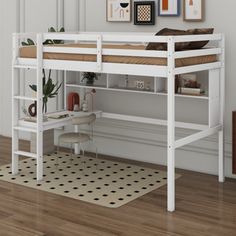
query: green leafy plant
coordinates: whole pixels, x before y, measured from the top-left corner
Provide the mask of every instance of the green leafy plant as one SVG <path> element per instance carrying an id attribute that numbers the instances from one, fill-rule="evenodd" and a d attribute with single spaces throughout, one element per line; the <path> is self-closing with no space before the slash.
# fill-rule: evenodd
<path id="1" fill-rule="evenodd" d="M 32 39 L 28 38 L 27 41 L 28 42 L 22 42 L 22 46 L 30 46 L 35 45 L 34 41 Z"/>
<path id="2" fill-rule="evenodd" d="M 43 85 L 43 112 L 47 113 L 47 103 L 50 97 L 51 98 L 55 98 L 58 94 L 58 92 L 62 84 L 54 83 L 51 77 L 51 70 L 49 70 L 49 73 L 47 79 L 46 77 L 46 73 L 44 69 L 43 70 L 43 78 L 42 83 L 43 81 L 42 87 Z M 37 92 L 37 85 L 29 85 L 29 86 L 33 91 Z"/>
<path id="3" fill-rule="evenodd" d="M 86 84 L 89 85 L 93 85 L 95 80 L 98 80 L 98 77 L 96 73 L 92 72 L 84 72 L 82 73 L 82 77 L 83 77 L 81 81 L 82 81 L 86 80 Z"/>
<path id="4" fill-rule="evenodd" d="M 62 40 L 55 40 L 47 39 L 47 41 L 46 39 L 44 43 L 43 41 L 43 45 L 58 44 L 62 44 L 65 42 Z M 31 46 L 35 45 L 35 42 L 31 39 L 29 38 L 25 41 L 27 42 L 22 42 L 22 46 Z M 63 26 L 59 31 L 56 31 L 54 27 L 50 27 L 48 30 L 49 33 L 58 32 L 65 32 L 65 30 Z"/>
<path id="5" fill-rule="evenodd" d="M 51 44 L 62 44 L 65 42 L 62 40 L 47 40 L 43 43 L 44 45 Z M 65 30 L 63 26 L 59 31 L 54 30 L 56 29 L 52 27 L 51 27 L 48 29 L 48 32 L 52 33 L 57 32 L 65 32 Z"/>

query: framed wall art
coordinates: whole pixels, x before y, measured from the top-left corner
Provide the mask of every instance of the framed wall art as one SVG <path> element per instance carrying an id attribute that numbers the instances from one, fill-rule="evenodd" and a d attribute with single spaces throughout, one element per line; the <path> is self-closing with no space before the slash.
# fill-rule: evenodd
<path id="1" fill-rule="evenodd" d="M 184 13 L 183 17 L 185 21 L 203 21 L 204 4 L 204 0 L 184 0 Z"/>
<path id="2" fill-rule="evenodd" d="M 138 2 L 134 2 L 134 24 L 137 25 L 155 25 L 155 1 L 136 1 Z"/>
<path id="3" fill-rule="evenodd" d="M 158 0 L 158 15 L 161 16 L 179 16 L 180 14 L 181 3 L 180 0 Z"/>
<path id="4" fill-rule="evenodd" d="M 130 22 L 131 20 L 131 0 L 106 0 L 106 17 L 108 22 Z"/>

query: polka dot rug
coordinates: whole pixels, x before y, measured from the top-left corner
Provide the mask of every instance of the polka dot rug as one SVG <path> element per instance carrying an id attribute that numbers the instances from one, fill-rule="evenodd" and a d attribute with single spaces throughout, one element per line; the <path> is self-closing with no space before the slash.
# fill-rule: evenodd
<path id="1" fill-rule="evenodd" d="M 20 161 L 19 164 L 19 174 L 14 177 L 11 173 L 11 165 L 0 166 L 0 180 L 9 182 L 60 195 L 111 208 L 117 208 L 154 190 L 163 186 L 167 183 L 167 174 L 165 171 L 161 171 L 154 169 L 146 168 L 134 165 L 88 157 L 82 157 L 78 155 L 72 155 L 72 161 L 69 154 L 65 153 L 55 153 L 44 156 L 44 176 L 43 181 L 37 182 L 36 177 L 36 160 L 28 158 Z M 176 175 L 177 179 L 181 175 Z"/>

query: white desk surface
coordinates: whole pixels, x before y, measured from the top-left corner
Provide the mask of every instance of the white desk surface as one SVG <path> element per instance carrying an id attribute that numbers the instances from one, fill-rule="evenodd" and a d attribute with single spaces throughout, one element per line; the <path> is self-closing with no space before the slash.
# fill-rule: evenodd
<path id="1" fill-rule="evenodd" d="M 96 114 L 97 118 L 99 118 L 102 116 L 102 112 L 101 111 L 85 112 L 80 111 L 78 112 L 65 111 L 61 111 L 59 112 L 51 113 L 47 114 L 48 118 L 46 122 L 45 120 L 43 123 L 43 128 L 44 132 L 46 130 L 58 128 L 72 124 L 71 123 L 71 119 L 74 117 L 81 117 L 94 113 Z M 22 118 L 19 122 L 19 125 L 24 127 L 35 128 L 37 126 L 35 122 L 26 121 L 23 119 Z M 50 116 L 59 115 L 64 115 L 62 114 L 66 114 L 70 115 L 64 118 L 57 118 L 59 119 L 50 118 Z"/>

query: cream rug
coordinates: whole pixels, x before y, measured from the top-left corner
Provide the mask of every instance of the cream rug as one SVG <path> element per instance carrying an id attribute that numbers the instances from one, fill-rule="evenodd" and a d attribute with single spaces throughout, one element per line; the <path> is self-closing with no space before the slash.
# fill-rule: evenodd
<path id="1" fill-rule="evenodd" d="M 44 156 L 44 178 L 42 182 L 37 182 L 36 177 L 36 159 L 26 159 L 19 162 L 20 173 L 14 177 L 11 173 L 11 165 L 0 166 L 0 180 L 2 180 L 21 185 L 61 195 L 87 202 L 111 208 L 117 208 L 147 193 L 159 188 L 167 183 L 166 177 L 167 173 L 163 171 L 117 162 L 87 157 L 84 158 L 78 155 L 73 155 L 73 161 L 70 160 L 70 155 L 66 153 L 53 154 Z M 58 157 L 58 166 L 55 165 L 57 162 Z"/>

